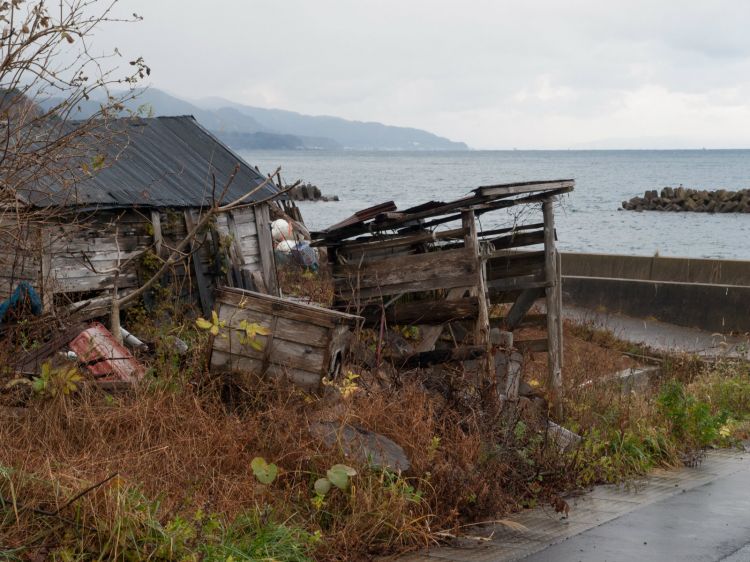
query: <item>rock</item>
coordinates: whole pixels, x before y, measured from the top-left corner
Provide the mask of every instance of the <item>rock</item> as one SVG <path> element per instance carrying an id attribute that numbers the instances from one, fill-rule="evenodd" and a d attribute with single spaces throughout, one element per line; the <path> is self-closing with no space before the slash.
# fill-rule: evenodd
<path id="1" fill-rule="evenodd" d="M 558 425 L 552 421 L 548 421 L 548 435 L 557 446 L 560 451 L 565 452 L 569 451 L 577 447 L 580 443 L 582 439 L 580 436 L 563 427 Z"/>
<path id="2" fill-rule="evenodd" d="M 737 191 L 719 189 L 714 191 L 679 188 L 663 187 L 659 193 L 655 190 L 646 190 L 643 197 L 634 197 L 627 201 L 621 201 L 622 209 L 637 211 L 650 210 L 668 212 L 708 212 L 731 213 L 750 212 L 750 190 L 746 189 Z"/>
<path id="3" fill-rule="evenodd" d="M 389 438 L 374 432 L 348 424 L 341 424 L 337 422 L 316 422 L 310 425 L 309 431 L 314 437 L 319 438 L 327 447 L 339 447 L 347 457 L 354 458 L 361 462 L 367 462 L 378 468 L 386 468 L 397 471 L 408 471 L 410 467 L 410 461 L 401 447 Z"/>

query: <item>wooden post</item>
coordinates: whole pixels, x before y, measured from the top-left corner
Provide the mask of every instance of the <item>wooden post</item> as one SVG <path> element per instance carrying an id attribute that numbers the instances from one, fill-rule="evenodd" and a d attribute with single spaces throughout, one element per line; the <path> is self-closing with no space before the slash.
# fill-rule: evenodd
<path id="1" fill-rule="evenodd" d="M 151 222 L 153 233 L 153 239 L 155 250 L 157 256 L 161 257 L 163 244 L 163 238 L 161 226 L 160 215 L 160 211 L 155 209 L 151 211 Z"/>
<path id="2" fill-rule="evenodd" d="M 557 319 L 557 327 L 559 343 L 559 364 L 561 370 L 564 366 L 563 343 L 563 319 L 562 308 L 563 304 L 562 295 L 562 275 L 561 256 L 560 252 L 556 248 L 557 286 L 557 297 L 560 309 L 560 312 Z"/>
<path id="3" fill-rule="evenodd" d="M 547 327 L 548 347 L 548 361 L 549 375 L 548 386 L 556 414 L 561 421 L 562 414 L 562 377 L 560 360 L 562 341 L 560 336 L 559 325 L 561 310 L 559 291 L 560 277 L 557 265 L 553 204 L 555 200 L 554 196 L 543 199 L 542 207 L 544 222 L 544 240 L 546 288 Z"/>
<path id="4" fill-rule="evenodd" d="M 487 301 L 487 295 L 483 264 L 483 260 L 480 249 L 477 234 L 475 215 L 473 210 L 468 210 L 461 213 L 462 219 L 462 226 L 467 232 L 464 238 L 465 248 L 471 248 L 474 252 L 477 262 L 477 273 L 476 282 L 470 293 L 473 296 L 477 296 L 479 301 L 479 312 L 475 330 L 475 345 L 485 345 L 489 348 L 490 344 L 489 337 L 489 313 Z"/>
<path id="5" fill-rule="evenodd" d="M 38 286 L 41 292 L 44 312 L 48 313 L 52 311 L 54 303 L 54 284 L 52 278 L 51 256 L 52 248 L 52 244 L 48 232 L 41 226 L 39 235 L 40 255 L 40 278 Z"/>

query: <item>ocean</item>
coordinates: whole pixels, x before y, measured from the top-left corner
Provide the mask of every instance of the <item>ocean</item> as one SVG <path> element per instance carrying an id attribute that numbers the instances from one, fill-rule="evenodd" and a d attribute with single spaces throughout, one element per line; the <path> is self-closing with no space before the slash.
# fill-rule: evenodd
<path id="1" fill-rule="evenodd" d="M 449 200 L 461 197 L 477 186 L 506 182 L 567 178 L 576 179 L 576 190 L 562 198 L 556 216 L 559 245 L 562 250 L 619 254 L 738 259 L 750 259 L 750 214 L 723 214 L 640 212 L 619 210 L 622 202 L 651 189 L 682 185 L 687 188 L 736 190 L 750 188 L 750 150 L 645 150 L 641 151 L 468 151 L 464 152 L 244 151 L 240 155 L 264 172 L 270 172 L 281 166 L 282 176 L 287 184 L 300 179 L 318 186 L 325 195 L 339 195 L 340 202 L 299 203 L 305 221 L 312 230 L 326 228 L 359 210 L 391 199 L 402 209 L 431 200 Z M 525 218 L 514 216 L 519 210 L 491 212 L 482 217 L 482 228 L 497 228 Z"/>

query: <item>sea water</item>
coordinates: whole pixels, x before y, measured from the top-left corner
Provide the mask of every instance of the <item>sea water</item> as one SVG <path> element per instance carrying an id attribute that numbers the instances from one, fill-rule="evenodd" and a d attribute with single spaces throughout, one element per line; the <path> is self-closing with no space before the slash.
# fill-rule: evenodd
<path id="1" fill-rule="evenodd" d="M 340 202 L 304 202 L 299 204 L 307 225 L 313 230 L 322 229 L 352 215 L 355 211 L 392 199 L 401 210 L 431 200 L 447 201 L 464 196 L 477 186 L 520 181 L 572 178 L 577 182 L 575 190 L 562 198 L 556 216 L 559 245 L 563 250 L 625 254 L 740 259 L 750 259 L 750 214 L 725 214 L 638 212 L 620 210 L 621 202 L 651 189 L 682 185 L 687 188 L 736 190 L 750 188 L 750 150 L 644 150 L 640 151 L 467 151 L 463 152 L 245 151 L 240 155 L 264 172 L 271 172 L 281 165 L 283 181 L 290 183 L 298 179 L 318 186 L 325 195 L 339 195 Z M 481 227 L 485 229 L 507 226 L 514 222 L 537 221 L 539 217 L 519 215 L 519 208 L 483 214 Z"/>

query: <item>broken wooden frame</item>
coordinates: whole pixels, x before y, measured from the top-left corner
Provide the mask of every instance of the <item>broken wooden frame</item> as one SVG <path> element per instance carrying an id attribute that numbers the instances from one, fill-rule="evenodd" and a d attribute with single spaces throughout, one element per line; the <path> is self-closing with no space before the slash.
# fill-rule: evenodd
<path id="1" fill-rule="evenodd" d="M 474 322 L 472 349 L 483 348 L 491 350 L 489 334 L 492 326 L 510 332 L 532 322 L 547 330 L 543 340 L 516 340 L 514 346 L 520 350 L 548 353 L 549 387 L 553 398 L 559 398 L 562 386 L 562 337 L 559 257 L 556 247 L 553 206 L 559 196 L 574 189 L 574 180 L 559 180 L 503 184 L 479 187 L 470 195 L 451 202 L 430 202 L 399 212 L 392 201 L 368 208 L 323 231 L 312 233 L 316 245 L 326 247 L 335 285 L 335 307 L 361 314 L 369 325 L 376 325 L 384 320 L 389 323 L 420 325 L 423 338 L 418 352 L 426 353 L 432 350 L 445 326 L 454 321 Z M 539 207 L 541 220 L 478 232 L 477 218 L 487 213 L 517 206 Z M 510 305 L 502 318 L 489 318 L 492 304 Z M 530 308 L 540 299 L 546 300 L 546 314 L 529 315 Z M 408 364 L 420 364 L 421 358 L 409 358 Z"/>

